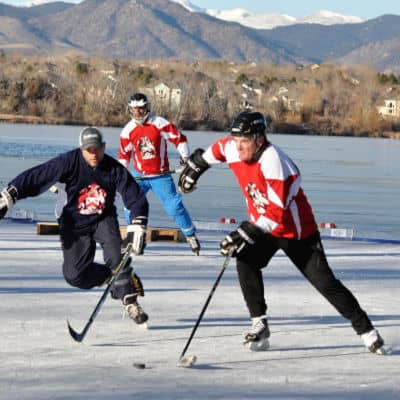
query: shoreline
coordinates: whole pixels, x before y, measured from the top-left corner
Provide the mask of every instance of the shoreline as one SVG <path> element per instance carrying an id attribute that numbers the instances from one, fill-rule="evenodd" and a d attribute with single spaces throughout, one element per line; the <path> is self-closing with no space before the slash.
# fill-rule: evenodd
<path id="1" fill-rule="evenodd" d="M 80 121 L 66 120 L 68 119 L 53 117 L 42 117 L 30 115 L 26 115 L 4 114 L 0 114 L 0 122 L 33 124 L 32 125 L 38 124 L 59 125 L 84 125 Z"/>
<path id="2" fill-rule="evenodd" d="M 365 133 L 361 135 L 355 135 L 351 133 L 337 133 L 333 132 L 321 134 L 315 128 L 310 128 L 300 124 L 279 123 L 274 126 L 273 134 L 278 134 L 282 133 L 287 134 L 301 135 L 324 136 L 362 137 L 396 139 L 400 139 L 400 132 L 396 131 L 386 131 L 379 134 L 371 133 Z M 41 124 L 48 125 L 71 125 L 82 126 L 86 125 L 84 122 L 71 120 L 59 117 L 44 117 L 29 115 L 0 114 L 0 123 L 4 122 L 9 123 L 16 123 L 37 125 Z M 213 131 L 224 131 L 220 129 L 215 129 L 213 121 L 181 121 L 179 128 L 185 130 L 202 131 L 206 130 Z M 103 125 L 107 127 L 122 127 L 122 125 Z"/>

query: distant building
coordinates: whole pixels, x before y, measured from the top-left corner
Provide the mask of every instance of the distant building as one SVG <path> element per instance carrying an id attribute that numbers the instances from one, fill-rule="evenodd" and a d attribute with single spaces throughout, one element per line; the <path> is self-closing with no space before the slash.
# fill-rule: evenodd
<path id="1" fill-rule="evenodd" d="M 280 96 L 285 95 L 290 91 L 287 88 L 282 86 L 282 88 L 281 86 L 278 90 L 278 95 Z"/>
<path id="2" fill-rule="evenodd" d="M 288 96 L 282 96 L 282 102 L 284 106 L 284 107 L 287 111 L 298 112 L 300 111 L 303 104 L 304 103 L 300 102 L 293 98 L 289 98 Z"/>
<path id="3" fill-rule="evenodd" d="M 296 98 L 289 97 L 289 91 L 286 87 L 282 86 L 278 90 L 276 95 L 269 98 L 269 103 L 272 104 L 276 103 L 274 104 L 280 103 L 285 111 L 289 111 L 295 113 L 300 111 L 303 105 L 303 103 L 295 99 Z"/>
<path id="4" fill-rule="evenodd" d="M 142 88 L 141 91 L 148 95 L 155 101 L 163 103 L 172 106 L 179 106 L 181 102 L 182 94 L 181 89 L 177 87 L 173 88 L 162 82 L 154 86 L 155 87 L 150 87 Z"/>
<path id="5" fill-rule="evenodd" d="M 377 107 L 378 111 L 382 116 L 399 117 L 400 117 L 400 100 L 395 100 L 391 99 L 393 100 L 384 100 L 385 105 Z"/>
<path id="6" fill-rule="evenodd" d="M 259 103 L 262 94 L 262 90 L 259 88 L 255 88 L 249 83 L 242 83 L 242 90 L 241 96 L 244 100 L 242 101 L 241 106 L 244 109 L 248 110 L 252 110 L 254 106 L 253 102 Z"/>

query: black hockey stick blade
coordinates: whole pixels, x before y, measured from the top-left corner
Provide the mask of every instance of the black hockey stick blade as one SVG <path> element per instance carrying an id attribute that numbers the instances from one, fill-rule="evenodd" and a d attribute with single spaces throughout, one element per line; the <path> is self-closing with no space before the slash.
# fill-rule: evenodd
<path id="1" fill-rule="evenodd" d="M 86 332 L 85 330 L 80 333 L 76 332 L 71 326 L 69 323 L 68 319 L 67 321 L 68 329 L 71 336 L 75 341 L 80 342 L 84 339 Z"/>
<path id="2" fill-rule="evenodd" d="M 116 271 L 109 281 L 102 295 L 84 328 L 80 333 L 76 332 L 71 326 L 67 320 L 68 329 L 71 336 L 74 340 L 78 342 L 82 342 L 86 334 L 97 315 L 109 292 L 114 282 L 118 277 L 120 273 L 124 267 L 127 263 L 131 255 L 132 251 L 132 244 L 129 244 L 121 260 L 116 269 Z"/>

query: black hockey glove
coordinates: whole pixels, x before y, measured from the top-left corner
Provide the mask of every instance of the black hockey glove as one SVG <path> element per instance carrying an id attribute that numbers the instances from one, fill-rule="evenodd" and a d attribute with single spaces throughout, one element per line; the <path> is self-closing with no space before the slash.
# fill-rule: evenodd
<path id="1" fill-rule="evenodd" d="M 127 228 L 127 235 L 123 242 L 122 246 L 123 252 L 129 243 L 132 243 L 133 253 L 137 255 L 142 255 L 146 246 L 147 219 L 147 217 L 136 217 L 132 222 Z"/>
<path id="2" fill-rule="evenodd" d="M 229 253 L 232 257 L 236 257 L 241 251 L 254 245 L 264 234 L 264 233 L 260 228 L 253 224 L 247 221 L 243 221 L 239 226 L 237 230 L 231 232 L 221 241 L 220 246 L 221 254 L 227 256 Z"/>
<path id="3" fill-rule="evenodd" d="M 183 170 L 179 178 L 178 187 L 180 192 L 185 193 L 189 193 L 195 190 L 197 181 L 199 178 L 210 166 L 203 158 L 202 155 L 204 152 L 204 150 L 199 148 L 194 151 L 187 161 Z"/>
<path id="4" fill-rule="evenodd" d="M 0 194 L 0 219 L 2 219 L 7 213 L 7 212 L 11 210 L 15 203 L 17 199 L 18 195 L 17 189 L 13 186 L 8 186 L 8 187 L 2 190 Z"/>

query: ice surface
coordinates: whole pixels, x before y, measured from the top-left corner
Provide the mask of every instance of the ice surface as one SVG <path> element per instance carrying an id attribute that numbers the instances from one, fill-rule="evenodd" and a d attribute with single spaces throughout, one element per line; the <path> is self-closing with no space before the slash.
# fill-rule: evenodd
<path id="1" fill-rule="evenodd" d="M 233 261 L 226 271 L 186 354 L 197 354 L 197 362 L 189 369 L 176 367 L 179 357 L 224 261 L 217 251 L 221 232 L 201 230 L 199 234 L 203 250 L 199 257 L 192 254 L 186 243 L 150 242 L 144 256 L 136 258 L 136 271 L 142 278 L 147 293 L 141 303 L 150 316 L 149 330 L 142 330 L 127 319 L 122 319 L 122 308 L 118 301 L 108 298 L 82 344 L 75 343 L 68 334 L 66 318 L 76 330 L 82 329 L 101 295 L 101 289 L 86 291 L 71 288 L 63 279 L 61 266 L 62 260 L 58 236 L 36 236 L 36 226 L 9 223 L 1 221 L 0 228 L 0 400 L 51 399 L 275 399 L 399 399 L 400 343 L 400 303 L 398 295 L 400 284 L 400 245 L 329 240 L 324 241 L 329 260 L 338 277 L 351 289 L 373 320 L 386 342 L 393 347 L 393 356 L 381 357 L 367 353 L 350 326 L 302 277 L 283 254 L 278 253 L 264 274 L 271 334 L 269 351 L 250 353 L 242 344 L 243 335 L 250 323 L 239 288 Z M 142 370 L 133 367 L 133 363 L 146 363 L 146 368 Z M 101 261 L 101 251 L 96 254 Z"/>

